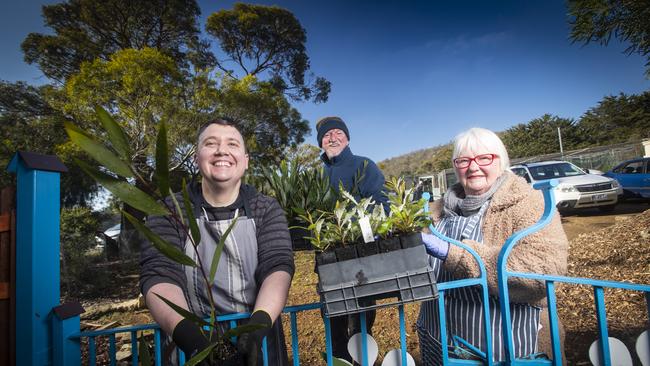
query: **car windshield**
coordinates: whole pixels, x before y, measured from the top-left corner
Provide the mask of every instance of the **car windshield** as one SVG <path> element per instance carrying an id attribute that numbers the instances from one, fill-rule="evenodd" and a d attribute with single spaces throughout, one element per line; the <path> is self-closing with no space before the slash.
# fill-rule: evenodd
<path id="1" fill-rule="evenodd" d="M 565 162 L 564 163 L 560 163 L 544 165 L 541 166 L 529 167 L 529 171 L 535 180 L 541 180 L 573 176 L 584 175 L 585 173 L 584 171 L 572 164 Z"/>

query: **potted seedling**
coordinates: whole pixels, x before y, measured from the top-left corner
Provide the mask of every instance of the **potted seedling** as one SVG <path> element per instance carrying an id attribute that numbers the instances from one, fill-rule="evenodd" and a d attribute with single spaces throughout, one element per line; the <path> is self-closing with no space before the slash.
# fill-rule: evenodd
<path id="1" fill-rule="evenodd" d="M 332 213 L 330 221 L 326 223 L 326 231 L 328 234 L 330 239 L 335 245 L 335 252 L 338 261 L 343 261 L 355 258 L 357 258 L 355 245 L 352 245 L 358 237 L 358 231 L 355 229 L 353 219 L 355 212 L 349 210 L 346 206 L 346 201 L 336 201 L 333 213 Z"/>
<path id="2" fill-rule="evenodd" d="M 422 229 L 428 227 L 431 221 L 427 214 L 423 211 L 426 200 L 422 199 L 414 201 L 413 197 L 415 192 L 414 188 L 406 188 L 406 182 L 401 178 L 392 177 L 386 184 L 386 188 L 395 193 L 389 196 L 390 208 L 391 210 L 389 219 L 393 237 L 398 237 L 402 248 L 408 248 L 422 245 L 421 234 Z"/>
<path id="3" fill-rule="evenodd" d="M 316 250 L 316 265 L 318 266 L 337 262 L 336 261 L 336 255 L 331 248 L 332 241 L 330 236 L 325 235 L 323 229 L 326 223 L 325 217 L 327 216 L 327 213 L 321 212 L 317 218 L 314 218 L 310 212 L 307 212 L 299 216 L 303 221 L 307 223 L 307 227 L 303 228 L 312 235 L 305 237 Z"/>
<path id="4" fill-rule="evenodd" d="M 307 214 L 301 216 L 310 224 L 306 227 L 311 231 L 310 240 L 318 252 L 316 257 L 319 280 L 319 292 L 325 305 L 325 312 L 330 316 L 357 312 L 367 310 L 378 305 L 367 305 L 366 299 L 378 299 L 397 298 L 396 300 L 383 302 L 378 306 L 387 306 L 402 303 L 432 299 L 437 295 L 435 280 L 423 245 L 401 248 L 399 234 L 412 233 L 426 222 L 423 206 L 418 209 L 414 206 L 422 203 L 408 201 L 412 196 L 412 191 L 406 190 L 400 179 L 388 186 L 397 189 L 390 194 L 393 198 L 391 209 L 395 209 L 395 213 L 387 217 L 382 206 L 376 204 L 369 198 L 357 200 L 348 192 L 340 189 L 341 199 L 336 202 L 332 212 L 321 212 L 315 215 Z M 394 243 L 390 251 L 380 250 L 376 243 L 376 237 L 381 237 L 380 243 Z M 336 254 L 336 262 L 332 262 L 331 247 Z"/>

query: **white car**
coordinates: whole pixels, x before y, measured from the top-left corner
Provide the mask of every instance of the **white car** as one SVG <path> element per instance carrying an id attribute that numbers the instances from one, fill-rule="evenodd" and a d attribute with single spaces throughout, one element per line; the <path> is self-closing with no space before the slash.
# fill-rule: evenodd
<path id="1" fill-rule="evenodd" d="M 560 182 L 553 191 L 558 210 L 589 208 L 596 207 L 602 211 L 613 211 L 618 201 L 618 196 L 624 192 L 616 180 L 600 175 L 590 174 L 570 162 L 562 161 L 547 161 L 543 162 L 530 163 L 511 166 L 510 170 L 522 177 L 532 184 L 542 180 L 556 179 Z"/>

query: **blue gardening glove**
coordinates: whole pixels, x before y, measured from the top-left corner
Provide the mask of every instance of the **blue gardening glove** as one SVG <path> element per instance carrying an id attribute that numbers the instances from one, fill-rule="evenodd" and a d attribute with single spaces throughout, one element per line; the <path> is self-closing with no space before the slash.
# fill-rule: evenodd
<path id="1" fill-rule="evenodd" d="M 238 338 L 237 346 L 238 350 L 245 358 L 247 366 L 256 366 L 262 362 L 261 355 L 262 340 L 269 334 L 272 324 L 272 320 L 269 314 L 262 310 L 256 310 L 251 316 L 247 324 L 263 325 L 264 327 L 248 333 L 241 334 Z"/>
<path id="2" fill-rule="evenodd" d="M 449 243 L 443 240 L 432 234 L 422 233 L 422 240 L 425 246 L 427 253 L 431 255 L 442 260 L 445 260 L 448 254 L 449 248 Z"/>

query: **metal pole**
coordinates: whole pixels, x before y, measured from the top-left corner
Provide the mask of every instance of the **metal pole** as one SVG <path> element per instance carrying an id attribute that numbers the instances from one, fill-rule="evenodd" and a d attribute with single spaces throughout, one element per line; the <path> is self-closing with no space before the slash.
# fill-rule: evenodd
<path id="1" fill-rule="evenodd" d="M 40 366 L 53 364 L 53 340 L 52 309 L 59 304 L 60 298 L 60 230 L 59 226 L 60 204 L 60 173 L 68 170 L 56 157 L 26 152 L 17 152 L 8 166 L 8 171 L 17 174 L 16 246 L 16 359 L 21 365 Z"/>
<path id="2" fill-rule="evenodd" d="M 564 158 L 563 151 L 563 147 L 562 140 L 561 131 L 560 127 L 557 128 L 559 143 L 561 156 L 563 160 Z"/>

